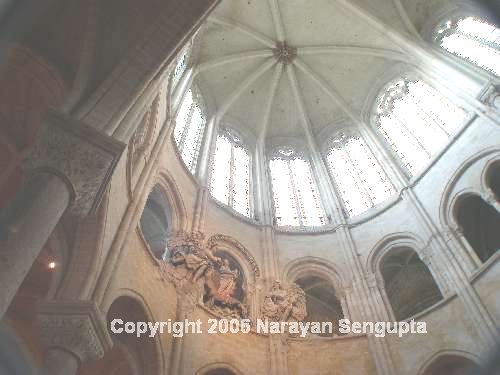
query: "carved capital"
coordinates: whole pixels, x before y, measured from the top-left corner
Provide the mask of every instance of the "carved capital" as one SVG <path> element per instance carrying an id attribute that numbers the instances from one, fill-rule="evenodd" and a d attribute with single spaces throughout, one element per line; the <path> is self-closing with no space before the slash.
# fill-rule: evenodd
<path id="1" fill-rule="evenodd" d="M 83 216 L 95 210 L 100 202 L 116 165 L 126 145 L 103 134 L 91 127 L 70 117 L 51 110 L 46 117 L 44 126 L 40 131 L 38 139 L 32 152 L 26 163 L 26 167 L 34 173 L 42 171 L 56 174 L 64 178 L 72 192 L 73 200 L 70 210 L 77 215 Z"/>
<path id="2" fill-rule="evenodd" d="M 431 264 L 433 256 L 434 255 L 433 252 L 432 248 L 428 246 L 426 246 L 419 251 L 419 256 L 423 263 L 424 263 L 428 266 Z"/>
<path id="3" fill-rule="evenodd" d="M 488 89 L 483 96 L 483 102 L 489 106 L 500 110 L 500 85 L 492 85 L 492 86 L 488 88 Z"/>
<path id="4" fill-rule="evenodd" d="M 85 301 L 72 302 L 68 301 L 51 301 L 40 304 L 38 308 L 37 324 L 40 329 L 42 341 L 46 349 L 57 347 L 67 350 L 75 355 L 82 361 L 102 358 L 107 350 L 111 348 L 113 344 L 107 330 L 106 321 L 94 303 Z"/>
<path id="5" fill-rule="evenodd" d="M 371 289 L 376 288 L 379 286 L 379 282 L 377 277 L 375 273 L 368 273 L 365 278 L 369 288 Z"/>

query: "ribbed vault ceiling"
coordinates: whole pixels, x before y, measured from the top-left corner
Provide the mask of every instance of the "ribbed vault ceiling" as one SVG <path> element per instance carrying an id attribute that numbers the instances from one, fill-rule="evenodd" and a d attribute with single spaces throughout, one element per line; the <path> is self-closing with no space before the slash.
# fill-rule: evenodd
<path id="1" fill-rule="evenodd" d="M 407 60 L 401 50 L 375 25 L 345 4 L 350 2 L 342 0 L 224 0 L 199 33 L 193 49 L 196 66 L 195 82 L 214 107 L 219 118 L 237 128 L 242 128 L 250 132 L 257 140 L 273 137 L 303 137 L 308 128 L 317 137 L 325 127 L 335 126 L 343 119 L 351 119 L 359 117 L 369 92 L 386 70 L 396 63 Z M 363 4 L 363 0 L 356 0 L 353 4 L 367 5 L 375 15 L 395 29 L 412 35 L 412 23 L 408 18 L 399 0 L 370 0 L 370 4 Z M 295 58 L 287 59 L 286 54 L 296 54 Z"/>

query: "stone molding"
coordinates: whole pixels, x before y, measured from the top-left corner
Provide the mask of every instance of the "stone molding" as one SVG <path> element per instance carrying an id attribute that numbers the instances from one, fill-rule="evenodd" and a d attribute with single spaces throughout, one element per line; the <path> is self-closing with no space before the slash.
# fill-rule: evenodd
<path id="1" fill-rule="evenodd" d="M 112 340 L 108 333 L 106 320 L 94 303 L 89 301 L 49 301 L 38 304 L 37 324 L 41 332 L 41 339 L 45 349 L 48 349 L 56 347 L 64 349 L 72 353 L 82 362 L 89 359 L 98 359 L 103 357 L 106 351 L 110 350 L 113 345 Z"/>
<path id="2" fill-rule="evenodd" d="M 118 161 L 127 145 L 103 134 L 91 127 L 66 115 L 60 113 L 55 110 L 50 110 L 45 119 L 45 123 L 39 134 L 37 142 L 31 154 L 26 163 L 26 167 L 33 175 L 40 172 L 53 173 L 63 178 L 72 192 L 72 203 L 69 210 L 76 215 L 83 216 L 96 211 Z"/>

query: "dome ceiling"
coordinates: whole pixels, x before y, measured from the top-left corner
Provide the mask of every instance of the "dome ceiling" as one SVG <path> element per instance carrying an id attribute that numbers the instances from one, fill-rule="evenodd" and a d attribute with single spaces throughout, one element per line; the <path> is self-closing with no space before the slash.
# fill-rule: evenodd
<path id="1" fill-rule="evenodd" d="M 390 67 L 404 59 L 400 49 L 376 28 L 357 14 L 342 5 L 343 1 L 321 0 L 308 1 L 300 0 L 224 0 L 200 31 L 193 48 L 196 65 L 195 81 L 203 95 L 215 110 L 222 122 L 249 132 L 257 139 L 276 137 L 303 137 L 306 129 L 311 129 L 316 138 L 325 127 L 333 126 L 348 117 L 347 113 L 360 115 L 368 94 L 379 78 Z M 370 7 L 378 9 L 373 14 L 378 17 L 385 16 L 393 28 L 404 30 L 404 24 L 394 4 L 399 0 L 373 0 Z"/>

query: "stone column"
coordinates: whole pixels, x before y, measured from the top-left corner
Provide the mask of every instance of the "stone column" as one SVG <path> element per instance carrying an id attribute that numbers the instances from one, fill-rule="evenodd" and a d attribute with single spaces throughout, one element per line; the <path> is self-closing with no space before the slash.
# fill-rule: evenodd
<path id="1" fill-rule="evenodd" d="M 418 254 L 423 263 L 425 264 L 432 276 L 444 298 L 449 297 L 452 293 L 452 287 L 450 284 L 450 276 L 447 269 L 438 261 L 435 258 L 435 252 L 434 247 L 430 247 L 434 240 L 428 246 L 420 250 Z"/>
<path id="2" fill-rule="evenodd" d="M 219 120 L 216 118 L 211 118 L 207 123 L 198 161 L 198 165 L 196 173 L 198 179 L 201 185 L 205 187 L 209 187 L 209 181 L 211 161 L 211 157 L 215 150 L 215 144 L 217 140 Z"/>
<path id="3" fill-rule="evenodd" d="M 41 332 L 42 342 L 46 350 L 41 375 L 76 375 L 80 364 L 88 360 L 93 360 L 102 358 L 107 350 L 111 349 L 113 344 L 107 330 L 106 321 L 94 303 L 87 301 L 70 302 L 66 301 L 52 301 L 42 303 L 39 307 L 37 322 Z"/>
<path id="4" fill-rule="evenodd" d="M 204 284 L 201 279 L 195 282 L 184 274 L 182 276 L 176 275 L 172 268 L 165 268 L 163 274 L 165 278 L 174 284 L 177 296 L 177 302 L 176 321 L 182 321 L 188 318 L 189 314 L 193 312 L 198 304 L 203 302 Z M 174 253 L 178 252 L 187 253 L 191 247 L 202 248 L 204 245 L 204 235 L 201 233 L 179 233 L 168 243 L 168 248 Z M 183 357 L 185 336 L 174 338 L 171 351 L 169 374 L 174 375 L 182 374 Z"/>
<path id="5" fill-rule="evenodd" d="M 367 273 L 366 278 L 368 286 L 372 299 L 373 306 L 374 306 L 377 313 L 378 318 L 383 321 L 395 321 L 395 317 L 386 292 L 385 287 L 383 280 L 379 279 L 375 273 Z"/>
<path id="6" fill-rule="evenodd" d="M 7 231 L 5 240 L 2 244 L 0 254 L 0 317 L 3 316 L 36 258 L 64 212 L 70 203 L 70 188 L 62 178 L 50 173 L 43 173 L 33 178 L 28 185 L 18 196 L 15 203 L 11 208 L 12 215 L 6 223 Z"/>
<path id="7" fill-rule="evenodd" d="M 487 192 L 488 193 L 482 194 L 482 196 L 485 201 L 499 212 L 500 212 L 500 202 L 495 195 L 489 188 Z"/>
<path id="8" fill-rule="evenodd" d="M 83 216 L 95 211 L 109 181 L 112 172 L 125 146 L 68 117 L 52 111 L 48 116 L 33 151 L 26 164 L 27 173 L 32 176 L 7 210 L 2 212 L 1 223 L 3 228 L 9 228 L 0 239 L 0 318 L 4 315 L 14 296 L 39 253 L 63 214 L 67 209 L 72 215 Z"/>

